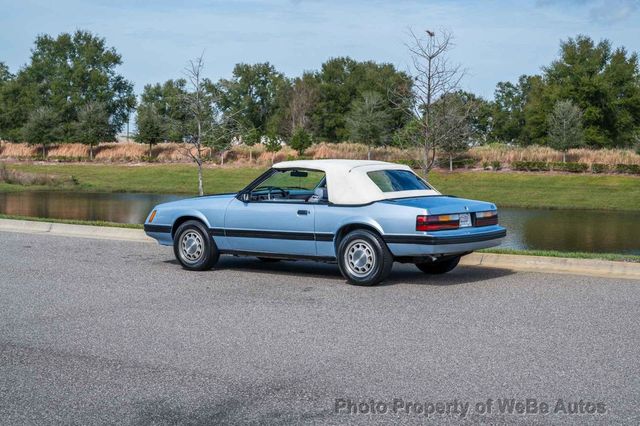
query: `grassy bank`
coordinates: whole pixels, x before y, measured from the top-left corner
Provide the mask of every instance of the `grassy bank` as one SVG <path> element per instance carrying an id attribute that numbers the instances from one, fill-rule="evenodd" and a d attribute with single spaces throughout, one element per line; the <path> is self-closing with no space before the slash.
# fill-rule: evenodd
<path id="1" fill-rule="evenodd" d="M 503 207 L 592 209 L 615 210 L 638 210 L 640 205 L 640 178 L 631 176 L 500 172 L 465 171 L 453 172 L 434 171 L 429 176 L 429 181 L 443 193 L 464 197 L 491 201 Z M 60 175 L 73 178 L 77 184 L 71 187 L 65 185 L 52 187 L 37 185 L 28 186 L 0 184 L 0 191 L 63 189 L 102 192 L 138 192 L 195 194 L 197 186 L 196 166 L 184 164 L 158 165 L 39 164 L 10 164 L 8 168 L 24 172 Z M 229 192 L 239 190 L 262 172 L 265 168 L 225 168 L 216 167 L 204 169 L 204 184 L 206 193 Z"/>
<path id="2" fill-rule="evenodd" d="M 26 216 L 14 215 L 0 214 L 0 219 L 6 219 L 30 221 L 53 223 L 59 223 L 80 225 L 101 226 L 134 229 L 143 229 L 143 224 L 130 224 L 101 221 L 89 221 L 65 219 L 46 218 Z"/>
<path id="3" fill-rule="evenodd" d="M 576 252 L 567 252 L 547 250 L 524 250 L 506 249 L 495 248 L 482 250 L 481 252 L 500 254 L 523 255 L 549 257 L 567 258 L 580 259 L 595 259 L 611 261 L 631 262 L 640 263 L 640 256 L 636 255 L 632 255 L 609 253 L 598 253 Z"/>

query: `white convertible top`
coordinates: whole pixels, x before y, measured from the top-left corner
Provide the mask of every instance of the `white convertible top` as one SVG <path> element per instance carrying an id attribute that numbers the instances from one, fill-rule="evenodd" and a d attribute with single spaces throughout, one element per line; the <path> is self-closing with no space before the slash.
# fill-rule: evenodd
<path id="1" fill-rule="evenodd" d="M 405 170 L 414 173 L 409 166 L 379 161 L 353 160 L 327 159 L 325 160 L 306 160 L 288 161 L 277 163 L 273 167 L 279 169 L 306 169 L 322 171 L 326 174 L 328 196 L 331 203 L 336 204 L 352 205 L 365 204 L 381 200 L 402 197 L 412 197 L 432 195 L 440 195 L 437 190 L 419 190 L 384 192 L 368 177 L 367 172 L 382 170 Z"/>

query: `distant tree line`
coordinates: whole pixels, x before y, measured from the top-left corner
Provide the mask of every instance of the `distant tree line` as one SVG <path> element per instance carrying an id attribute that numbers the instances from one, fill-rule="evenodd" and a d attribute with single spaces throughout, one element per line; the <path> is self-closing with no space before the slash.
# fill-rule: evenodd
<path id="1" fill-rule="evenodd" d="M 36 38 L 29 62 L 14 74 L 0 61 L 0 139 L 38 144 L 45 151 L 48 145 L 60 142 L 84 142 L 92 148 L 98 141 L 113 140 L 135 110 L 138 140 L 151 146 L 162 141 L 192 141 L 223 153 L 234 139 L 247 144 L 264 143 L 274 152 L 283 140 L 302 153 L 314 141 L 340 142 L 351 141 L 367 144 L 370 148 L 385 145 L 424 147 L 424 168 L 429 170 L 437 153 L 451 158 L 471 146 L 495 142 L 519 145 L 549 145 L 564 151 L 582 145 L 593 148 L 632 147 L 640 142 L 640 78 L 637 53 L 614 47 L 606 39 L 597 43 L 584 35 L 562 41 L 558 58 L 536 75 L 523 75 L 515 82 L 498 82 L 493 101 L 459 90 L 464 71 L 449 62 L 450 34 L 427 32 L 427 36 L 415 35 L 409 49 L 415 66 L 411 72 L 402 72 L 390 64 L 340 57 L 327 60 L 319 69 L 294 77 L 286 76 L 269 63 L 236 64 L 230 77 L 213 81 L 202 75 L 202 57 L 199 62 L 197 83 L 193 81 L 193 68 L 183 77 L 145 86 L 138 103 L 131 83 L 116 71 L 123 58 L 103 39 L 85 30 L 53 37 L 43 35 Z"/>

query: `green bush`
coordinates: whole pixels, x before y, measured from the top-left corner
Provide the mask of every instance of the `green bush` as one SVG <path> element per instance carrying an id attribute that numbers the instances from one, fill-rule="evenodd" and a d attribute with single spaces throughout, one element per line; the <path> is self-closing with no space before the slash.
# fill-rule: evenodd
<path id="1" fill-rule="evenodd" d="M 511 169 L 518 171 L 549 171 L 550 167 L 548 163 L 539 161 L 514 161 L 511 165 Z"/>
<path id="2" fill-rule="evenodd" d="M 591 169 L 592 173 L 597 173 L 597 174 L 601 173 L 605 173 L 609 171 L 609 167 L 607 164 L 599 163 L 594 163 L 591 165 Z"/>
<path id="3" fill-rule="evenodd" d="M 583 163 L 571 162 L 561 163 L 563 162 L 555 162 L 550 164 L 551 169 L 555 171 L 561 171 L 575 173 L 585 173 L 588 169 L 588 165 Z"/>
<path id="4" fill-rule="evenodd" d="M 492 170 L 496 171 L 501 170 L 502 166 L 500 161 L 493 161 L 492 160 L 491 165 Z"/>
<path id="5" fill-rule="evenodd" d="M 484 161 L 482 164 L 483 169 L 485 170 L 489 170 L 490 168 L 490 163 L 488 161 Z"/>
<path id="6" fill-rule="evenodd" d="M 305 150 L 311 146 L 313 142 L 311 135 L 308 132 L 301 128 L 298 128 L 293 134 L 289 143 L 290 147 L 298 151 L 298 154 L 302 156 Z"/>
<path id="7" fill-rule="evenodd" d="M 64 156 L 49 156 L 48 159 L 49 161 L 60 162 L 81 162 L 86 161 L 89 159 L 85 157 Z"/>
<path id="8" fill-rule="evenodd" d="M 615 168 L 615 172 L 618 173 L 632 174 L 636 174 L 640 175 L 640 165 L 634 164 L 616 164 Z"/>

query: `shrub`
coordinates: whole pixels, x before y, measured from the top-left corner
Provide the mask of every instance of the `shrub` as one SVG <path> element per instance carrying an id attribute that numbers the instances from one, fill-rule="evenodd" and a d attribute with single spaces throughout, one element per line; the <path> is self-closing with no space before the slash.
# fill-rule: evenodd
<path id="1" fill-rule="evenodd" d="M 593 163 L 591 166 L 591 171 L 594 173 L 606 173 L 608 170 L 609 172 L 609 166 L 605 164 L 601 163 Z"/>
<path id="2" fill-rule="evenodd" d="M 511 169 L 519 171 L 549 171 L 550 167 L 548 163 L 540 161 L 514 161 L 511 165 Z"/>
<path id="3" fill-rule="evenodd" d="M 305 150 L 309 148 L 313 143 L 311 135 L 308 132 L 301 128 L 298 128 L 294 133 L 291 138 L 289 146 L 297 151 L 299 155 L 303 155 Z"/>
<path id="4" fill-rule="evenodd" d="M 550 164 L 551 169 L 555 171 L 561 171 L 575 173 L 585 173 L 588 169 L 588 165 L 584 163 L 570 162 L 562 163 L 564 162 L 554 162 Z"/>
<path id="5" fill-rule="evenodd" d="M 487 161 L 483 161 L 482 166 L 484 170 L 489 170 L 490 168 L 489 162 Z"/>
<path id="6" fill-rule="evenodd" d="M 491 164 L 491 168 L 495 171 L 501 170 L 502 166 L 500 161 L 492 161 Z"/>
<path id="7" fill-rule="evenodd" d="M 615 172 L 619 173 L 634 174 L 640 174 L 640 165 L 634 164 L 616 164 L 615 168 Z"/>

